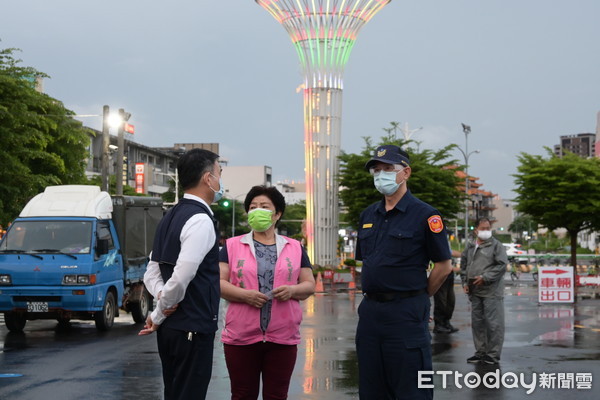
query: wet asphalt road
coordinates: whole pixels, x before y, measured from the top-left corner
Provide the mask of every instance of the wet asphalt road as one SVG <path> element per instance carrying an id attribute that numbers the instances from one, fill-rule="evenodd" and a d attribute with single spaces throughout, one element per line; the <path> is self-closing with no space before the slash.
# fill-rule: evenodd
<path id="1" fill-rule="evenodd" d="M 160 399 L 162 391 L 161 370 L 154 337 L 137 337 L 140 326 L 133 324 L 131 317 L 123 312 L 109 333 L 98 333 L 91 322 L 74 321 L 70 329 L 60 329 L 54 321 L 29 321 L 23 334 L 9 333 L 0 323 L 0 399 Z M 434 376 L 435 399 L 574 399 L 600 399 L 600 300 L 586 299 L 574 305 L 538 305 L 536 289 L 526 275 L 518 285 L 507 286 L 505 299 L 506 319 L 506 337 L 499 375 L 509 373 L 524 374 L 526 384 L 532 381 L 532 373 L 542 373 L 555 374 L 564 373 L 585 378 L 584 372 L 592 375 L 592 389 L 547 389 L 537 386 L 530 396 L 523 387 L 508 389 L 465 388 L 464 380 L 459 379 L 460 389 L 454 385 L 455 373 L 449 378 L 445 389 L 440 374 Z M 357 363 L 354 348 L 354 332 L 356 324 L 356 310 L 362 298 L 360 293 L 318 294 L 304 302 L 304 318 L 297 362 L 290 389 L 290 399 L 357 399 Z M 482 378 L 488 372 L 496 373 L 497 368 L 467 364 L 465 360 L 473 354 L 470 326 L 470 311 L 468 299 L 456 285 L 457 303 L 453 324 L 461 331 L 448 335 L 433 334 L 434 371 L 456 371 L 463 374 L 475 372 Z M 208 399 L 229 399 L 229 385 L 221 343 L 216 340 L 213 375 L 209 391 Z M 570 382 L 566 374 L 563 384 Z"/>

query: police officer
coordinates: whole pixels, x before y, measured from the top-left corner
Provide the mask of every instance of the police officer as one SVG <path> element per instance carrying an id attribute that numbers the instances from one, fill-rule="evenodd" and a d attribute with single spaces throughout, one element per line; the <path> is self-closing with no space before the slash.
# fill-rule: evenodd
<path id="1" fill-rule="evenodd" d="M 361 280 L 364 297 L 358 309 L 359 319 L 356 337 L 356 343 L 359 366 L 359 395 L 362 400 L 383 399 L 432 399 L 433 389 L 418 389 L 418 370 L 432 370 L 430 343 L 431 338 L 428 327 L 430 311 L 430 296 L 436 292 L 452 269 L 450 251 L 442 218 L 437 210 L 413 196 L 407 188 L 406 183 L 412 173 L 408 154 L 395 145 L 382 145 L 377 148 L 373 157 L 366 163 L 366 168 L 374 178 L 375 188 L 385 196 L 381 201 L 367 207 L 360 215 L 356 258 L 363 261 Z M 436 264 L 428 279 L 427 269 L 430 260 Z"/>

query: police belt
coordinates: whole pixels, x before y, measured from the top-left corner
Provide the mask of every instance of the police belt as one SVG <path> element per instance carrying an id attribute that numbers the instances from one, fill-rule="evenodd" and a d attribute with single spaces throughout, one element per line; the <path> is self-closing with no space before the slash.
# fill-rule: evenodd
<path id="1" fill-rule="evenodd" d="M 373 300 L 379 302 L 389 302 L 393 301 L 397 299 L 408 298 L 420 295 L 421 294 L 427 293 L 427 289 L 421 289 L 417 290 L 408 291 L 390 292 L 364 292 L 363 295 L 368 299 Z"/>

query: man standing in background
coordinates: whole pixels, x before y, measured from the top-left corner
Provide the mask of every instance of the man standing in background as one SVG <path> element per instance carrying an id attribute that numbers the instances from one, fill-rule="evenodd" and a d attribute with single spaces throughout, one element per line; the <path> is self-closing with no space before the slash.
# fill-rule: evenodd
<path id="1" fill-rule="evenodd" d="M 499 363 L 503 345 L 505 328 L 503 299 L 504 293 L 504 278 L 508 261 L 505 248 L 502 243 L 492 236 L 490 219 L 486 218 L 478 218 L 474 232 L 477 237 L 473 242 L 469 242 L 461 257 L 461 274 L 464 290 L 469 296 L 471 303 L 472 333 L 476 354 L 466 360 L 470 363 L 483 363 L 491 365 Z"/>

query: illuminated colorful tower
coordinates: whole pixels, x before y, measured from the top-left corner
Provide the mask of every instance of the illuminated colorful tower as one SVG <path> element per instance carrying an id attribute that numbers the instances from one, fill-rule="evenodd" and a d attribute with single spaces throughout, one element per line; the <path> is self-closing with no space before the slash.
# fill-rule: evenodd
<path id="1" fill-rule="evenodd" d="M 312 262 L 320 265 L 337 264 L 337 257 L 339 214 L 337 175 L 339 168 L 343 75 L 344 68 L 359 31 L 373 16 L 392 0 L 254 0 L 269 12 L 288 32 L 297 51 L 304 74 L 304 107 L 305 163 L 307 220 L 306 224 L 307 250 Z"/>

